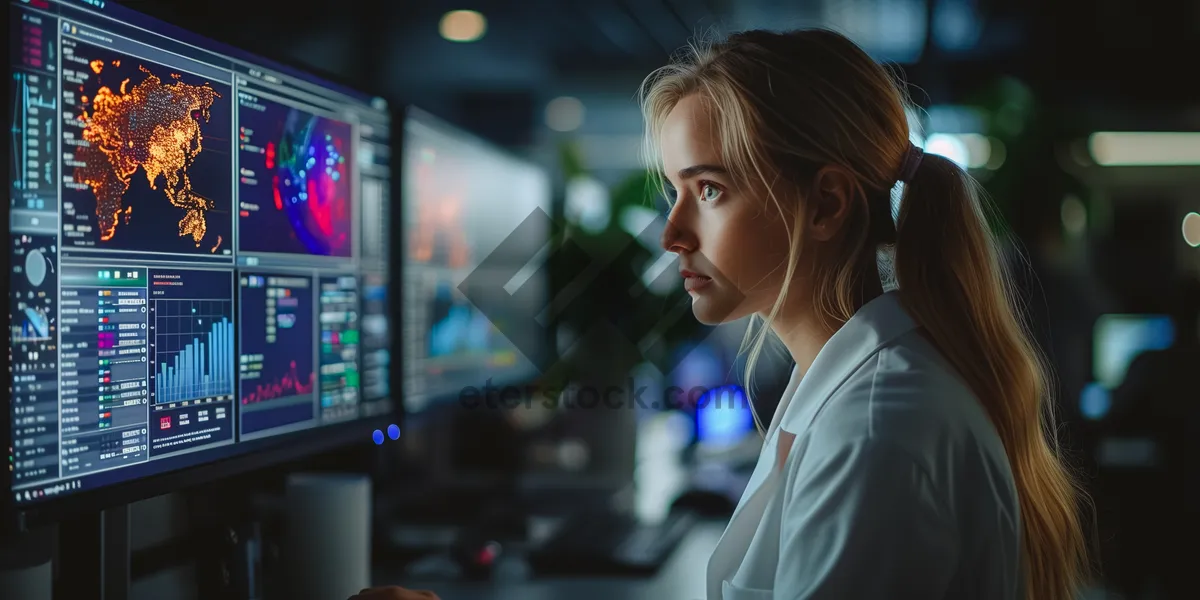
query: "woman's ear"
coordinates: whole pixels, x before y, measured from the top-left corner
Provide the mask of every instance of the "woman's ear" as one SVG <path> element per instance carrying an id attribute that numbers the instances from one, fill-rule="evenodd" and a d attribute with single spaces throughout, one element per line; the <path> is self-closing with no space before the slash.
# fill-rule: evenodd
<path id="1" fill-rule="evenodd" d="M 843 168 L 835 166 L 826 166 L 818 170 L 813 179 L 811 191 L 807 200 L 809 216 L 807 220 L 808 236 L 817 241 L 830 241 L 841 233 L 852 212 L 855 184 L 853 176 Z"/>

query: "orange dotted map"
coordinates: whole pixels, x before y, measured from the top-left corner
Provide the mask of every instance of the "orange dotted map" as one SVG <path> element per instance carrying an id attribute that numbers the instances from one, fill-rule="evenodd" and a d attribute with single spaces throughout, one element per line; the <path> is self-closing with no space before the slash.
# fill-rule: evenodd
<path id="1" fill-rule="evenodd" d="M 132 206 L 124 206 L 123 200 L 140 168 L 151 189 L 161 192 L 167 201 L 181 212 L 178 224 L 180 237 L 189 236 L 198 248 L 203 244 L 208 231 L 208 214 L 214 207 L 214 202 L 194 191 L 189 169 L 204 149 L 203 125 L 209 122 L 211 105 L 222 96 L 208 84 L 194 85 L 183 82 L 176 73 L 166 82 L 143 65 L 138 69 L 143 78 L 137 83 L 124 79 L 116 90 L 108 86 L 99 87 L 92 98 L 82 98 L 84 107 L 77 118 L 83 123 L 83 138 L 90 144 L 77 152 L 86 164 L 75 169 L 74 180 L 90 187 L 96 201 L 95 211 L 100 240 L 107 241 L 113 238 L 122 219 L 131 219 Z M 91 71 L 99 76 L 107 65 L 102 60 L 92 60 Z M 219 239 L 208 242 L 215 253 Z M 118 67 L 121 61 L 112 61 L 112 66 Z"/>

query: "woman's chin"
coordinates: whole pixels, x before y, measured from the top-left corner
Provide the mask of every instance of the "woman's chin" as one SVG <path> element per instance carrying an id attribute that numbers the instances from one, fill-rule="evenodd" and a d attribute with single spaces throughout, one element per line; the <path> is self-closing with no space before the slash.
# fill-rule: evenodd
<path id="1" fill-rule="evenodd" d="M 730 303 L 721 303 L 719 299 L 703 294 L 693 294 L 692 308 L 695 318 L 702 324 L 708 326 L 715 326 L 737 320 L 741 315 L 737 314 L 737 305 Z"/>

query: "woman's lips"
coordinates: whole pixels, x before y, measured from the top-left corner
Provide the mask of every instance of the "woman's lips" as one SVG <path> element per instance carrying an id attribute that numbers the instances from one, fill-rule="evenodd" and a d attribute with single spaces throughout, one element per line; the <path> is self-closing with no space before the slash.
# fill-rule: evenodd
<path id="1" fill-rule="evenodd" d="M 691 292 L 696 292 L 706 287 L 712 283 L 712 278 L 688 271 L 681 271 L 684 278 L 684 286 L 686 291 Z"/>

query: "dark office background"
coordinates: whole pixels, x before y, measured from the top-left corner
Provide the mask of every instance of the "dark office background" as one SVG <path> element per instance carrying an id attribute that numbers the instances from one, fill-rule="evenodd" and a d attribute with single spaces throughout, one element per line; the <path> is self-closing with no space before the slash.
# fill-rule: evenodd
<path id="1" fill-rule="evenodd" d="M 1195 382 L 1200 241 L 1180 234 L 1186 214 L 1200 210 L 1200 161 L 1179 165 L 1099 166 L 1088 148 L 1089 135 L 1104 131 L 1200 132 L 1200 95 L 1193 80 L 1200 41 L 1200 3 L 1193 0 L 812 0 L 540 0 L 289 2 L 127 0 L 124 4 L 196 32 L 332 76 L 401 104 L 412 104 L 553 169 L 559 203 L 567 201 L 563 148 L 573 148 L 592 182 L 614 190 L 641 166 L 636 162 L 640 117 L 633 94 L 642 78 L 696 33 L 760 27 L 831 26 L 845 31 L 879 58 L 901 64 L 916 102 L 929 111 L 928 134 L 942 134 L 943 150 L 971 153 L 953 140 L 983 139 L 988 153 L 974 171 L 1003 210 L 1025 269 L 1021 277 L 1039 338 L 1056 366 L 1062 437 L 1096 500 L 1096 528 L 1107 588 L 1094 597 L 1142 599 L 1195 596 L 1195 421 L 1200 392 Z M 1170 315 L 1177 331 L 1173 348 L 1144 353 L 1133 362 L 1119 388 L 1101 391 L 1093 382 L 1093 325 L 1105 314 Z M 173 495 L 144 501 L 133 508 L 135 544 L 153 549 L 187 533 L 183 499 Z M 136 598 L 186 598 L 195 567 L 165 560 L 135 584 Z M 468 43 L 447 41 L 439 32 L 439 21 L 448 10 L 473 9 L 487 18 L 483 38 Z M 456 444 L 427 433 L 405 447 L 418 454 Z M 388 456 L 388 466 L 405 465 L 405 457 Z"/>

